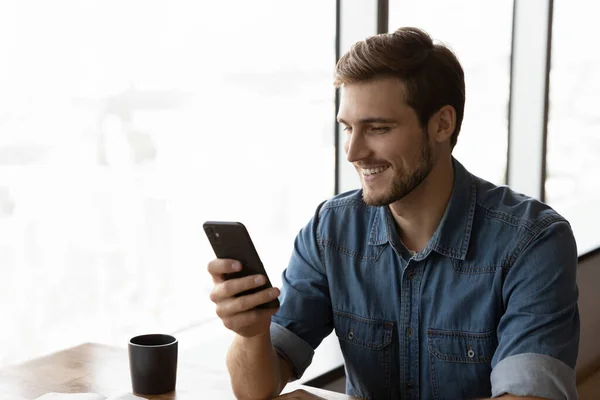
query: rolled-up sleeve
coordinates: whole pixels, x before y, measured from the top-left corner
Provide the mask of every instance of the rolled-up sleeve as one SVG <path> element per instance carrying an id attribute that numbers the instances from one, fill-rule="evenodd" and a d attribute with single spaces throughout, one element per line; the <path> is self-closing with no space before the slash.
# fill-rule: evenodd
<path id="1" fill-rule="evenodd" d="M 493 370 L 491 375 L 492 397 L 498 397 L 507 393 L 518 396 L 533 396 L 549 399 L 577 399 L 574 370 L 578 354 L 579 336 L 578 291 L 576 281 L 577 253 L 575 241 L 570 227 L 566 221 L 559 220 L 553 222 L 523 244 L 523 251 L 518 255 L 507 273 L 502 293 L 505 310 L 498 326 L 498 347 L 492 361 Z"/>
<path id="2" fill-rule="evenodd" d="M 272 317 L 271 330 L 271 337 L 272 343 L 277 353 L 291 364 L 296 379 L 299 379 L 310 364 L 315 350 L 321 342 L 333 329 L 331 303 L 326 272 L 321 257 L 318 241 L 319 206 L 315 215 L 308 224 L 301 230 L 296 238 L 292 255 L 287 268 L 283 273 L 280 300 L 281 306 L 277 313 Z"/>
<path id="3" fill-rule="evenodd" d="M 573 369 L 558 359 L 545 355 L 534 353 L 525 353 L 507 357 L 497 364 L 492 373 L 491 378 L 492 387 L 497 391 L 496 396 L 508 393 L 518 396 L 530 396 L 533 392 L 536 396 L 548 399 L 577 399 L 575 388 L 575 373 Z"/>

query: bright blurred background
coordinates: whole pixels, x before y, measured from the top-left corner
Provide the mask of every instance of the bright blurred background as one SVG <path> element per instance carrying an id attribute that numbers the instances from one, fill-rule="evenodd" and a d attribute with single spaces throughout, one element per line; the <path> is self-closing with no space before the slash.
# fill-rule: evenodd
<path id="1" fill-rule="evenodd" d="M 291 254 L 294 237 L 322 201 L 335 194 L 335 93 L 332 83 L 336 54 L 336 1 L 231 0 L 226 2 L 134 0 L 1 0 L 0 5 L 0 267 L 0 318 L 4 323 L 0 333 L 0 367 L 83 342 L 98 342 L 123 346 L 132 335 L 154 331 L 177 333 L 194 328 L 204 341 L 224 334 L 224 329 L 215 324 L 214 305 L 207 299 L 212 283 L 205 267 L 213 255 L 201 227 L 205 220 L 238 220 L 246 225 L 276 286 Z M 592 228 L 600 224 L 600 135 L 600 115 L 594 99 L 600 88 L 600 56 L 583 41 L 573 40 L 573 33 L 595 38 L 600 32 L 592 12 L 581 12 L 592 2 L 555 0 L 545 200 L 572 221 L 581 253 L 600 247 L 600 238 Z M 389 30 L 405 25 L 420 26 L 455 50 L 465 70 L 467 91 L 465 120 L 454 155 L 474 173 L 497 184 L 506 184 L 513 1 L 504 0 L 495 2 L 426 0 L 418 2 L 391 0 L 389 6 Z"/>

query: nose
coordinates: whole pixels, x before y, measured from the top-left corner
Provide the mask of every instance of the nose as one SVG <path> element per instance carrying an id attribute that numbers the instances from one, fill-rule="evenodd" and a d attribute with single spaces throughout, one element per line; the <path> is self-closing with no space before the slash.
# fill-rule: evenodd
<path id="1" fill-rule="evenodd" d="M 364 136 L 358 132 L 352 133 L 354 134 L 347 135 L 346 140 L 344 146 L 348 161 L 352 163 L 363 159 L 367 157 L 369 153 L 369 150 L 366 142 Z"/>

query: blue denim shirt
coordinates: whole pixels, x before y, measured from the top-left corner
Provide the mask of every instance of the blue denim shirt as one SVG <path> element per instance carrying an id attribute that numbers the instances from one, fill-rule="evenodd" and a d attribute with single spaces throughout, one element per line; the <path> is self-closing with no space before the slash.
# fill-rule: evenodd
<path id="1" fill-rule="evenodd" d="M 298 234 L 288 268 L 284 270 L 280 310 L 272 317 L 271 336 L 275 350 L 292 365 L 296 378 L 300 377 L 311 362 L 314 350 L 331 331 L 335 329 L 345 361 L 348 394 L 368 399 L 467 399 L 496 396 L 508 393 L 554 399 L 577 399 L 574 369 L 577 357 L 579 334 L 576 276 L 577 254 L 575 241 L 568 222 L 545 204 L 473 176 L 454 159 L 454 188 L 443 219 L 426 247 L 414 256 L 402 244 L 389 207 L 373 207 L 365 204 L 360 190 L 339 195 L 321 205 L 312 219 Z"/>

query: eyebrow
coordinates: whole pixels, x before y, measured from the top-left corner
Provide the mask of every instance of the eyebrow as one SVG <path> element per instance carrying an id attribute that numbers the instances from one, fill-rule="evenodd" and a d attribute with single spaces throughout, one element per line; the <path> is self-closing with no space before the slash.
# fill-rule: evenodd
<path id="1" fill-rule="evenodd" d="M 398 122 L 394 119 L 379 117 L 369 117 L 367 118 L 363 118 L 358 120 L 359 125 L 360 124 L 379 123 L 394 123 Z M 346 121 L 341 118 L 337 118 L 338 122 L 347 125 L 349 125 Z"/>

